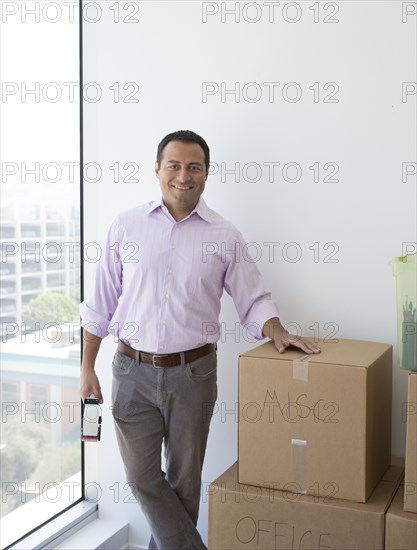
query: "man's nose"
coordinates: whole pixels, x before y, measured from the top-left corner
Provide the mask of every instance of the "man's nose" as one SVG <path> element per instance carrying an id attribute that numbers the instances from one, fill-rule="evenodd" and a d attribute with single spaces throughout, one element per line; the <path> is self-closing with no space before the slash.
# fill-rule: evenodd
<path id="1" fill-rule="evenodd" d="M 190 178 L 189 173 L 187 169 L 181 169 L 177 174 L 177 179 L 182 182 L 185 182 L 189 180 Z"/>

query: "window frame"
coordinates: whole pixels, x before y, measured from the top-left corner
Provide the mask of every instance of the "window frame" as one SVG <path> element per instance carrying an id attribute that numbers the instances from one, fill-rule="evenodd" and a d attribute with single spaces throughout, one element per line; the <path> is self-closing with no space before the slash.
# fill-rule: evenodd
<path id="1" fill-rule="evenodd" d="M 81 441 L 80 454 L 81 476 L 81 497 L 62 510 L 26 533 L 4 548 L 4 550 L 22 550 L 30 547 L 36 549 L 43 548 L 53 542 L 54 547 L 84 526 L 98 517 L 98 502 L 86 500 L 85 487 L 86 480 L 85 469 L 85 443 Z M 79 86 L 79 209 L 80 213 L 79 232 L 80 250 L 83 250 L 84 242 L 84 208 L 83 193 L 84 189 L 83 172 L 84 161 L 83 146 L 83 85 L 84 81 L 83 76 L 83 0 L 76 0 L 78 4 L 78 14 L 79 18 L 78 33 Z M 82 302 L 84 295 L 84 263 L 81 255 L 79 268 L 79 284 L 80 298 Z M 27 387 L 27 400 L 31 400 L 31 387 Z M 16 382 L 18 396 L 22 390 Z M 81 337 L 81 358 L 83 351 L 83 343 Z M 35 383 L 34 386 L 43 386 Z M 31 501 L 25 504 L 30 505 Z"/>

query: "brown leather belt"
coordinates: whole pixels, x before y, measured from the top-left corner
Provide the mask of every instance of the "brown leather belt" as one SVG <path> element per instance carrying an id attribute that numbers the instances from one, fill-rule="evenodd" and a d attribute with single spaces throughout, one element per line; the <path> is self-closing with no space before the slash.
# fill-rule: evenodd
<path id="1" fill-rule="evenodd" d="M 149 363 L 156 367 L 172 367 L 182 365 L 181 353 L 165 354 L 151 354 L 136 350 L 127 345 L 121 341 L 118 342 L 118 350 L 125 355 L 140 362 Z M 204 346 L 183 352 L 184 356 L 184 363 L 190 363 L 210 353 L 216 349 L 215 344 L 206 344 Z"/>

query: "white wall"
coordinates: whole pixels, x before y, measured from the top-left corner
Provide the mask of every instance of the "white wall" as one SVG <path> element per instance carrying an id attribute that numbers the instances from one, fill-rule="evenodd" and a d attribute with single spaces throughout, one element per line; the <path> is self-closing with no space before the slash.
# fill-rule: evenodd
<path id="1" fill-rule="evenodd" d="M 415 242 L 415 175 L 402 180 L 403 162 L 415 172 L 415 96 L 401 96 L 406 82 L 416 82 L 416 59 L 412 45 L 416 30 L 412 2 L 343 2 L 319 3 L 318 22 L 314 22 L 313 2 L 280 3 L 272 14 L 272 2 L 240 2 L 240 23 L 233 14 L 221 22 L 223 2 L 140 2 L 138 14 L 119 1 L 121 22 L 115 22 L 113 3 L 103 1 L 101 19 L 95 23 L 84 21 L 84 82 L 97 82 L 103 93 L 99 102 L 85 102 L 85 162 L 99 162 L 103 172 L 99 182 L 85 182 L 85 241 L 101 243 L 110 222 L 119 211 L 159 196 L 159 188 L 153 172 L 156 145 L 166 133 L 179 129 L 192 129 L 203 136 L 211 146 L 212 159 L 221 169 L 209 177 L 204 196 L 209 205 L 238 226 L 247 240 L 258 244 L 259 266 L 267 286 L 279 302 L 283 321 L 299 323 L 305 336 L 314 336 L 312 326 L 319 327 L 319 337 L 327 337 L 336 326 L 336 337 L 390 342 L 395 346 L 393 386 L 393 453 L 404 456 L 405 428 L 400 412 L 406 397 L 406 372 L 398 370 L 395 284 L 389 261 L 404 253 L 404 243 Z M 109 410 L 112 356 L 116 345 L 111 336 L 104 341 L 98 360 L 98 370 L 105 395 L 103 438 L 99 448 L 100 516 L 126 518 L 131 522 L 131 545 L 147 545 L 148 528 L 135 503 L 121 502 L 128 497 Z M 208 485 L 237 458 L 237 413 L 224 414 L 237 402 L 237 355 L 253 346 L 242 331 L 225 335 L 219 349 L 219 410 L 213 420 L 203 477 Z M 135 161 L 139 166 L 139 183 L 115 182 L 110 165 Z M 204 102 L 202 92 L 205 82 L 215 83 L 210 89 L 240 85 L 239 101 L 232 95 L 209 95 Z M 224 297 L 221 320 L 226 330 L 233 330 L 238 319 L 230 298 Z M 338 182 L 323 182 L 324 163 L 336 162 Z M 126 82 L 138 82 L 137 103 L 121 102 L 133 88 L 122 89 Z M 287 182 L 297 174 L 293 167 L 284 178 L 281 168 L 290 161 L 303 170 L 299 181 Z M 202 502 L 199 529 L 207 538 L 207 503 Z M 240 181 L 221 170 L 240 162 Z M 271 183 L 265 162 L 281 163 Z M 86 262 L 86 293 L 96 265 Z M 274 259 L 269 257 L 266 242 L 279 242 Z M 121 100 L 117 103 L 109 86 L 119 82 Z M 312 164 L 320 165 L 320 182 L 313 182 Z M 335 88 L 329 81 L 339 86 L 333 103 L 323 101 Z M 122 23 L 129 13 L 140 22 Z M 298 101 L 290 102 L 297 88 L 302 94 Z M 275 82 L 275 98 L 267 95 L 274 87 L 264 82 Z M 324 260 L 335 249 L 334 264 Z M 215 11 L 219 12 L 203 19 L 203 10 Z M 302 255 L 298 262 L 290 262 L 297 250 Z M 254 181 L 257 167 L 246 163 L 259 164 L 259 181 Z M 286 259 L 281 253 L 286 243 L 298 243 L 286 248 Z M 285 83 L 297 83 L 286 88 L 287 96 L 281 95 Z M 93 9 L 85 14 L 90 20 L 95 17 Z M 318 86 L 318 99 L 309 87 Z M 261 91 L 258 101 L 251 102 L 257 91 Z M 322 22 L 325 16 L 339 22 Z"/>

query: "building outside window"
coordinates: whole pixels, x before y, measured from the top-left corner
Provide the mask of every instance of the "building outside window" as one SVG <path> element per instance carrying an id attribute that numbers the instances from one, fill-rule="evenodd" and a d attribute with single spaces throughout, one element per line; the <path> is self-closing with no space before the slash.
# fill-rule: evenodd
<path id="1" fill-rule="evenodd" d="M 81 406 L 79 397 L 80 341 L 78 305 L 81 296 L 80 255 L 80 185 L 79 168 L 69 169 L 80 164 L 80 112 L 79 91 L 70 96 L 64 82 L 80 86 L 80 35 L 78 10 L 74 10 L 74 19 L 69 13 L 53 23 L 51 13 L 42 10 L 44 2 L 16 1 L 14 12 L 3 17 L 1 24 L 1 55 L 3 94 L 1 105 L 2 129 L 1 149 L 2 166 L 0 241 L 0 327 L 1 349 L 1 522 L 0 526 L 1 548 L 6 548 L 80 500 L 83 496 L 82 477 L 82 449 L 80 439 Z M 52 95 L 52 87 L 47 94 L 45 85 L 52 82 L 62 94 L 58 102 Z"/>

